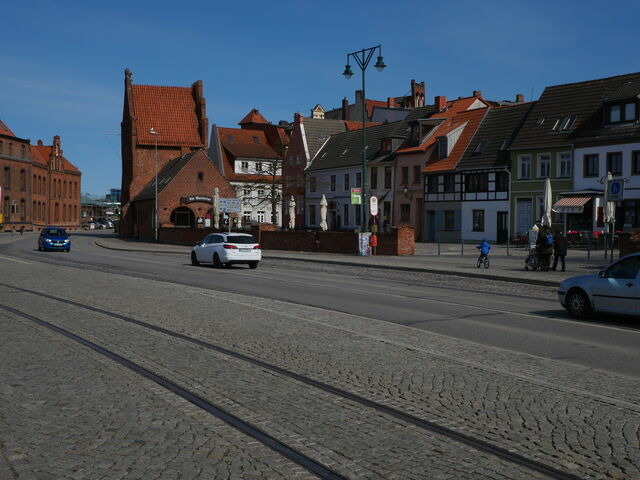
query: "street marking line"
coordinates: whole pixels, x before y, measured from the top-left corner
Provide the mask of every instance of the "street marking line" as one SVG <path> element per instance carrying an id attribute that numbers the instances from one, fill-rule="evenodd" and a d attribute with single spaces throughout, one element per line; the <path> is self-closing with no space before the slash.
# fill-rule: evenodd
<path id="1" fill-rule="evenodd" d="M 28 261 L 19 260 L 11 257 L 3 256 L 5 255 L 0 255 L 0 259 L 2 259 L 19 263 L 26 264 L 30 264 L 33 262 L 26 262 Z"/>

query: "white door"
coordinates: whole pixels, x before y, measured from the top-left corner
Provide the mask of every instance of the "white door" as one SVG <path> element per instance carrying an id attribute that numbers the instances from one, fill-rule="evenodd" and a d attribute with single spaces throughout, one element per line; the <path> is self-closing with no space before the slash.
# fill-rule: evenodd
<path id="1" fill-rule="evenodd" d="M 639 303 L 640 305 L 640 256 L 634 256 L 622 260 L 614 264 L 605 270 L 604 276 L 596 279 L 592 291 L 594 305 L 596 310 L 630 314 L 640 313 Z"/>
<path id="2" fill-rule="evenodd" d="M 532 209 L 532 200 L 529 198 L 525 199 L 517 199 L 517 222 L 518 220 L 517 231 L 518 233 L 523 234 L 529 231 L 533 224 Z"/>

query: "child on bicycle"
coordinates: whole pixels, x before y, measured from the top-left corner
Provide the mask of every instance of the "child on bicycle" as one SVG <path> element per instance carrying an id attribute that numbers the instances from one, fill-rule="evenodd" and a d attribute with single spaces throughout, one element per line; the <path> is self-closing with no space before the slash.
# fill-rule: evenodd
<path id="1" fill-rule="evenodd" d="M 483 239 L 480 244 L 475 247 L 480 250 L 480 254 L 478 258 L 478 266 L 486 258 L 488 257 L 491 247 L 490 243 L 485 239 Z"/>

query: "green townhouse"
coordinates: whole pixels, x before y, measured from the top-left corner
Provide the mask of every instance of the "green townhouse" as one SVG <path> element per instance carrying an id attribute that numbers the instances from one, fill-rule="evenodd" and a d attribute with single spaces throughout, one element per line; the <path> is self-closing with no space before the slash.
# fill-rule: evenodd
<path id="1" fill-rule="evenodd" d="M 603 229 L 604 179 L 608 171 L 625 182 L 625 202 L 619 202 L 617 219 L 620 226 L 633 227 L 638 226 L 637 217 L 640 179 L 640 133 L 638 107 L 640 96 L 640 74 L 635 73 L 547 87 L 528 115 L 510 148 L 511 170 L 511 230 L 516 236 L 525 234 L 534 223 L 539 223 L 543 213 L 543 195 L 546 178 L 551 180 L 553 202 L 552 217 L 552 229 L 594 231 Z"/>
<path id="2" fill-rule="evenodd" d="M 509 149 L 511 166 L 510 229 L 512 238 L 526 235 L 533 225 L 540 222 L 544 211 L 543 193 L 546 179 L 550 179 L 553 203 L 557 202 L 561 197 L 573 192 L 573 131 L 593 113 L 593 105 L 587 104 L 581 101 L 579 92 L 573 92 L 569 85 L 546 87 L 539 99 L 533 106 Z M 552 212 L 552 229 L 564 229 L 564 214 Z"/>

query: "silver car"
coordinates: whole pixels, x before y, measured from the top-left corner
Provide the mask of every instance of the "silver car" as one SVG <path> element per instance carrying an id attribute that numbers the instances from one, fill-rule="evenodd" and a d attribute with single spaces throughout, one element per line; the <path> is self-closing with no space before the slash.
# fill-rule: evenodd
<path id="1" fill-rule="evenodd" d="M 558 292 L 560 303 L 573 316 L 577 318 L 583 318 L 595 311 L 615 313 L 629 315 L 640 315 L 640 253 L 633 253 L 620 259 L 596 274 L 573 277 L 564 280 L 560 285 Z"/>
<path id="2" fill-rule="evenodd" d="M 206 236 L 192 248 L 191 255 L 191 262 L 194 266 L 203 263 L 212 263 L 215 268 L 225 267 L 235 264 L 248 264 L 250 268 L 256 269 L 261 259 L 261 247 L 252 235 L 241 233 L 215 233 Z"/>

